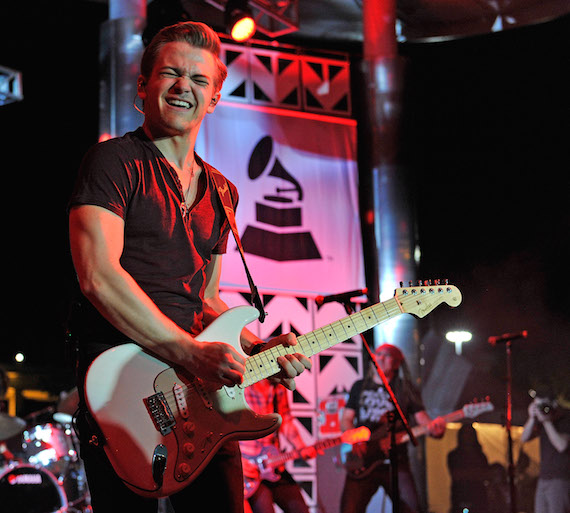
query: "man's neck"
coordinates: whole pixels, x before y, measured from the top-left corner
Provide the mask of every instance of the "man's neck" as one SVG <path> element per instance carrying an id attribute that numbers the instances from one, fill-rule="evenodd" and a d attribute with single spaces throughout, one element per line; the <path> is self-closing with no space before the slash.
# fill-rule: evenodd
<path id="1" fill-rule="evenodd" d="M 159 137 L 155 136 L 150 128 L 144 123 L 143 128 L 146 134 L 165 157 L 173 166 L 180 170 L 192 170 L 194 163 L 194 152 L 197 135 L 192 133 L 182 135 Z"/>

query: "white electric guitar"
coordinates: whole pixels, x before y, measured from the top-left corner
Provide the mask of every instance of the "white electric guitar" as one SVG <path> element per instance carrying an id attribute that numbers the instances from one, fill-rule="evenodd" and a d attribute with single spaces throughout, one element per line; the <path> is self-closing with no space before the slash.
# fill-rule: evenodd
<path id="1" fill-rule="evenodd" d="M 407 312 L 421 318 L 443 303 L 453 307 L 460 305 L 462 298 L 460 291 L 454 286 L 437 282 L 433 285 L 426 284 L 397 289 L 393 298 L 365 309 L 297 338 L 298 344 L 292 347 L 277 346 L 247 358 L 243 385 L 229 387 L 204 380 L 175 368 L 131 342 L 109 349 L 97 357 L 88 369 L 85 381 L 87 405 L 103 435 L 101 443 L 118 477 L 134 492 L 147 497 L 164 497 L 180 491 L 199 475 L 223 443 L 230 440 L 256 439 L 275 431 L 282 421 L 278 414 L 258 415 L 249 408 L 244 398 L 244 388 L 278 373 L 280 369 L 276 359 L 281 355 L 299 353 L 310 357 L 392 318 Z M 223 313 L 196 338 L 200 341 L 225 341 L 241 352 L 240 333 L 244 326 L 258 318 L 258 310 L 249 306 L 239 306 Z"/>

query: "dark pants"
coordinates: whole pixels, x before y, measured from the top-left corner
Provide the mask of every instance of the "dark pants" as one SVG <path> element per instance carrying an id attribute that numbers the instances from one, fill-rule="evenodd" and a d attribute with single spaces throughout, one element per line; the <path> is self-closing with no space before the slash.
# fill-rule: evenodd
<path id="1" fill-rule="evenodd" d="M 347 475 L 341 499 L 341 513 L 365 513 L 368 504 L 381 485 L 388 495 L 392 498 L 392 493 L 390 473 L 390 467 L 387 465 L 380 465 L 375 468 L 367 475 L 359 479 L 354 479 Z M 412 474 L 408 466 L 400 464 L 398 474 L 400 502 L 400 513 L 417 513 L 418 509 L 417 494 Z"/>
<path id="2" fill-rule="evenodd" d="M 222 446 L 203 472 L 189 485 L 169 498 L 175 513 L 243 513 L 243 482 L 241 460 L 238 442 L 228 442 Z M 95 447 L 83 442 L 89 439 L 85 434 L 86 429 L 84 425 L 81 446 L 81 454 L 84 464 L 94 513 L 156 513 L 158 509 L 158 500 L 145 498 L 136 494 L 126 487 L 116 475 L 102 448 Z"/>
<path id="3" fill-rule="evenodd" d="M 283 472 L 280 480 L 276 482 L 267 481 L 263 480 L 256 491 L 248 500 L 253 513 L 263 513 L 274 512 L 273 503 L 277 504 L 285 513 L 309 513 L 308 508 L 302 496 L 300 488 L 288 472 Z"/>

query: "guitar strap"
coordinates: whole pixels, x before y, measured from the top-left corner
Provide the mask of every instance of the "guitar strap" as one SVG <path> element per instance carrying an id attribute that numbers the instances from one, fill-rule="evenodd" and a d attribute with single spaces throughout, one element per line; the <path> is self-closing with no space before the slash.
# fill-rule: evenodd
<path id="1" fill-rule="evenodd" d="M 256 307 L 259 312 L 259 322 L 263 323 L 265 319 L 266 315 L 262 301 L 257 289 L 254 283 L 246 262 L 244 252 L 236 225 L 235 217 L 232 200 L 229 187 L 226 178 L 216 169 L 209 165 L 217 190 L 232 232 L 242 259 L 247 278 L 251 292 L 251 304 Z"/>

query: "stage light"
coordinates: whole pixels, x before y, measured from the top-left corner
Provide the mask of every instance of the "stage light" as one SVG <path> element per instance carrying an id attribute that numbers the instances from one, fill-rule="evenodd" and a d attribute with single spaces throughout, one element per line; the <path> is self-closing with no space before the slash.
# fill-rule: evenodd
<path id="1" fill-rule="evenodd" d="M 455 350 L 457 355 L 461 355 L 462 351 L 462 343 L 469 342 L 472 338 L 472 333 L 465 331 L 451 331 L 446 334 L 446 339 L 451 342 L 455 344 Z"/>
<path id="2" fill-rule="evenodd" d="M 247 4 L 247 0 L 228 0 L 225 10 L 225 21 L 227 29 L 230 35 L 235 41 L 242 42 L 248 40 L 255 34 L 256 28 L 256 24 L 251 11 Z"/>

